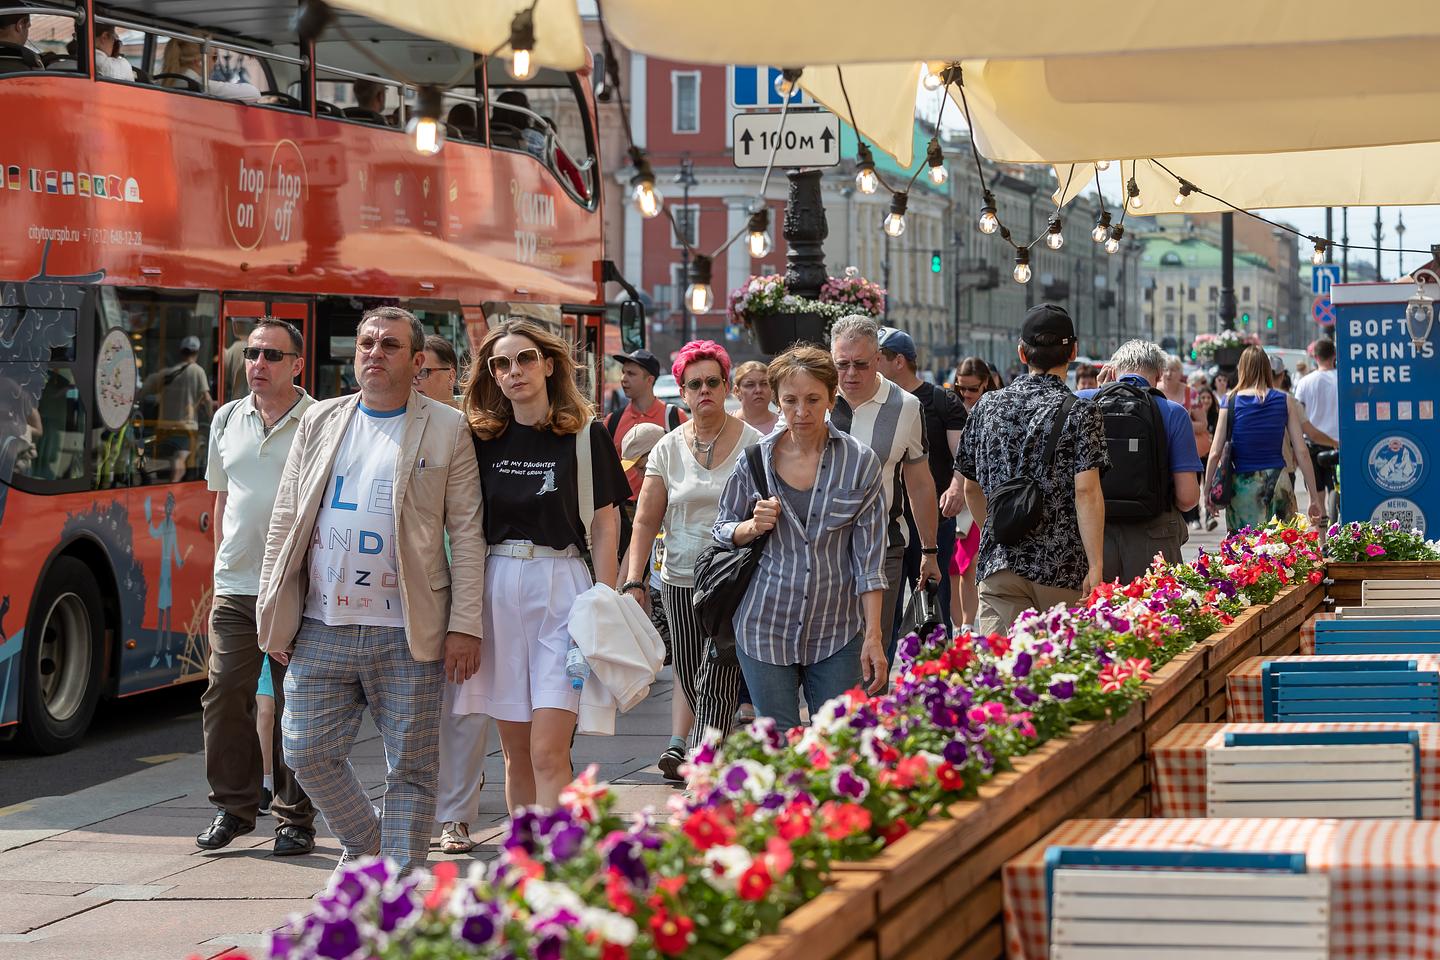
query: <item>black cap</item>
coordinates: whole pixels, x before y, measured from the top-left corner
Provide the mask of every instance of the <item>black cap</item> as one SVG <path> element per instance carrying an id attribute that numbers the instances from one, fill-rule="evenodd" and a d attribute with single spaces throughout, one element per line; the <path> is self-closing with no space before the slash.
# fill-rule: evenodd
<path id="1" fill-rule="evenodd" d="M 1077 339 L 1072 319 L 1066 310 L 1057 304 L 1042 303 L 1031 308 L 1026 314 L 1022 328 L 1021 341 L 1031 346 L 1047 346 L 1066 345 L 1076 343 Z"/>
<path id="2" fill-rule="evenodd" d="M 622 353 L 611 355 L 612 360 L 622 363 L 634 363 L 642 367 L 653 377 L 659 378 L 661 366 L 658 358 L 648 350 L 638 349 L 628 354 Z"/>

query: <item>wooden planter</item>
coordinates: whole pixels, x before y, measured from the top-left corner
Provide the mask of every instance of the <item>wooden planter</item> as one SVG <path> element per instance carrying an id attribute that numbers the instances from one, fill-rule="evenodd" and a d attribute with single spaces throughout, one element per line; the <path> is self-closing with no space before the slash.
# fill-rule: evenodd
<path id="1" fill-rule="evenodd" d="M 1146 750 L 1181 723 L 1224 719 L 1224 680 L 1235 663 L 1261 653 L 1287 654 L 1298 651 L 1300 625 L 1324 604 L 1324 587 L 1306 583 L 1290 587 L 1267 606 L 1250 608 L 1233 624 L 1171 661 L 1144 685 L 1148 696 L 1113 721 L 1083 724 L 1013 761 L 1014 767 L 983 786 L 977 799 L 951 805 L 949 818 L 925 823 L 870 861 L 834 864 L 835 887 L 788 918 L 780 934 L 762 939 L 734 955 L 735 960 L 998 960 L 1004 952 L 1000 870 L 1003 864 L 1068 819 L 1148 816 L 1150 776 Z"/>
<path id="2" fill-rule="evenodd" d="M 1365 562 L 1333 562 L 1328 565 L 1327 572 L 1331 583 L 1328 591 L 1330 600 L 1337 606 L 1358 606 L 1361 602 L 1362 584 L 1364 580 L 1403 580 L 1440 579 L 1440 562 L 1404 561 L 1369 561 Z"/>

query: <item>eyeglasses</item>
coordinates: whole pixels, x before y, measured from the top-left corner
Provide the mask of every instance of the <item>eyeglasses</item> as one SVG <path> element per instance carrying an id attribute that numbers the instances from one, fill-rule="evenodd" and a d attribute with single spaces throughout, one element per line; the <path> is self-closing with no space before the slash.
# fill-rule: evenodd
<path id="1" fill-rule="evenodd" d="M 286 357 L 299 357 L 300 353 L 279 350 L 274 348 L 267 348 L 245 347 L 242 352 L 245 360 L 250 361 L 257 361 L 263 356 L 268 362 L 277 363 Z"/>
<path id="2" fill-rule="evenodd" d="M 433 373 L 454 370 L 453 367 L 446 366 L 444 367 L 422 367 L 413 379 L 418 382 L 427 379 Z"/>
<path id="3" fill-rule="evenodd" d="M 706 378 L 696 378 L 685 381 L 684 387 L 690 391 L 697 392 L 703 387 L 707 387 L 712 390 L 719 389 L 724 383 L 723 377 L 711 376 Z"/>
<path id="4" fill-rule="evenodd" d="M 509 373 L 514 365 L 520 368 L 529 368 L 538 365 L 542 358 L 541 350 L 532 347 L 520 350 L 513 358 L 499 354 L 493 355 L 488 359 L 488 367 L 492 377 L 498 377 Z"/>
<path id="5" fill-rule="evenodd" d="M 361 353 L 371 353 L 378 347 L 386 356 L 394 356 L 407 345 L 397 338 L 388 337 L 378 340 L 372 337 L 366 336 L 358 339 L 356 343 L 357 351 Z"/>
<path id="6" fill-rule="evenodd" d="M 957 384 L 955 388 L 958 393 L 965 394 L 980 394 L 982 389 L 978 386 L 965 386 Z"/>
<path id="7" fill-rule="evenodd" d="M 873 360 L 858 360 L 854 361 L 842 360 L 835 363 L 837 370 L 844 372 L 853 369 L 860 372 L 868 371 L 872 368 Z"/>

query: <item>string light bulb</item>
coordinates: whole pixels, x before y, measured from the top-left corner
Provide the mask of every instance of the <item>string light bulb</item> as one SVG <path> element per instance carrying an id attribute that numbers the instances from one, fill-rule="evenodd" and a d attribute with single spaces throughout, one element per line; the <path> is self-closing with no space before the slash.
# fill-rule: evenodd
<path id="1" fill-rule="evenodd" d="M 630 180 L 632 201 L 644 219 L 652 219 L 659 215 L 664 205 L 664 198 L 655 185 L 655 176 L 646 157 L 640 148 L 632 147 L 630 153 L 632 162 L 636 171 Z"/>
<path id="2" fill-rule="evenodd" d="M 1015 266 L 1012 275 L 1015 282 L 1023 284 L 1028 283 L 1033 275 L 1029 260 L 1029 249 L 1025 247 L 1018 247 L 1016 251 Z"/>
<path id="3" fill-rule="evenodd" d="M 977 223 L 978 230 L 983 234 L 990 235 L 996 233 L 1000 226 L 995 199 L 992 193 L 987 188 L 983 193 L 983 205 L 981 214 Z"/>
<path id="4" fill-rule="evenodd" d="M 1096 170 L 1100 172 L 1108 171 L 1111 165 L 1111 161 L 1107 160 L 1100 160 L 1095 163 Z"/>
<path id="5" fill-rule="evenodd" d="M 1142 207 L 1143 203 L 1138 185 L 1134 176 L 1132 175 L 1127 182 L 1126 189 L 1129 207 L 1133 210 L 1138 210 Z"/>
<path id="6" fill-rule="evenodd" d="M 1108 211 L 1103 211 L 1097 216 L 1096 224 L 1091 234 L 1092 240 L 1098 244 L 1102 244 L 1109 238 L 1111 229 L 1111 217 Z"/>
<path id="7" fill-rule="evenodd" d="M 875 194 L 879 186 L 879 179 L 876 170 L 872 151 L 863 141 L 859 141 L 857 148 L 857 170 L 855 178 L 857 188 L 862 194 L 871 195 Z"/>
<path id="8" fill-rule="evenodd" d="M 707 313 L 712 309 L 714 302 L 713 290 L 711 286 L 712 270 L 712 261 L 708 256 L 696 254 L 691 261 L 689 267 L 689 285 L 685 292 L 685 301 L 690 313 L 697 315 Z"/>
<path id="9" fill-rule="evenodd" d="M 1176 194 L 1173 200 L 1174 206 L 1179 207 L 1183 206 L 1187 199 L 1195 189 L 1193 185 L 1184 180 L 1181 180 Z"/>
<path id="10" fill-rule="evenodd" d="M 945 184 L 948 179 L 948 171 L 945 166 L 943 151 L 937 138 L 932 138 L 927 147 L 927 155 L 926 160 L 928 167 L 927 175 L 932 184 L 939 186 Z"/>
<path id="11" fill-rule="evenodd" d="M 747 246 L 750 257 L 754 259 L 761 259 L 767 256 L 773 247 L 769 232 L 770 217 L 768 207 L 762 207 L 751 213 L 748 224 Z"/>
<path id="12" fill-rule="evenodd" d="M 1117 224 L 1111 229 L 1110 234 L 1104 245 L 1105 252 L 1109 255 L 1116 253 L 1120 248 L 1124 233 L 1124 229 L 1123 224 Z"/>
<path id="13" fill-rule="evenodd" d="M 535 36 L 532 7 L 518 11 L 511 23 L 510 38 L 511 57 L 508 70 L 515 80 L 524 81 L 534 76 L 533 51 L 535 44 Z"/>
<path id="14" fill-rule="evenodd" d="M 1326 240 L 1315 237 L 1309 238 L 1314 245 L 1314 249 L 1312 253 L 1311 260 L 1312 265 L 1320 265 L 1324 263 L 1326 259 L 1326 252 L 1329 245 Z"/>
<path id="15" fill-rule="evenodd" d="M 889 212 L 884 220 L 883 225 L 884 233 L 893 238 L 899 238 L 905 232 L 906 226 L 905 216 L 908 203 L 908 193 L 902 191 L 894 194 L 891 201 Z"/>
<path id="16" fill-rule="evenodd" d="M 417 109 L 405 126 L 405 133 L 413 137 L 415 150 L 422 155 L 433 155 L 438 153 L 443 146 L 446 134 L 444 125 L 440 119 L 443 106 L 443 93 L 439 87 L 431 85 L 420 86 L 417 92 Z"/>
<path id="17" fill-rule="evenodd" d="M 798 81 L 802 73 L 801 68 L 782 68 L 781 72 L 774 82 L 774 88 L 777 94 L 788 99 L 795 91 L 798 85 Z"/>
<path id="18" fill-rule="evenodd" d="M 1058 213 L 1050 216 L 1047 224 L 1049 224 L 1045 238 L 1046 245 L 1050 250 L 1059 251 L 1064 245 L 1064 238 L 1062 230 L 1063 221 Z"/>
<path id="19" fill-rule="evenodd" d="M 944 71 L 938 72 L 927 69 L 922 79 L 922 85 L 924 89 L 930 92 L 936 92 L 946 86 L 946 82 Z"/>

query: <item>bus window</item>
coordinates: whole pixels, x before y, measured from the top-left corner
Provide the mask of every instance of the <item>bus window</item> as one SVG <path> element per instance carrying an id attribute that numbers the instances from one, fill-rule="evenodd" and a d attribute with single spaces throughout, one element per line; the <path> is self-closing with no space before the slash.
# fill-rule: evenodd
<path id="1" fill-rule="evenodd" d="M 104 316 L 101 327 L 126 329 L 134 345 L 139 383 L 132 441 L 140 452 L 131 483 L 141 485 L 203 479 L 210 419 L 214 411 L 219 295 L 210 292 L 166 291 L 141 288 L 117 288 L 113 297 L 101 296 L 102 311 L 118 310 L 118 316 Z"/>
<path id="2" fill-rule="evenodd" d="M 322 115 L 342 118 L 378 126 L 397 126 L 403 91 L 398 81 L 317 64 L 316 69 L 316 98 L 318 112 Z"/>
<path id="3" fill-rule="evenodd" d="M 85 475 L 84 442 L 86 431 L 86 412 L 73 368 L 68 367 L 48 369 L 38 403 L 27 410 L 25 426 L 30 433 L 29 456 L 22 455 L 15 464 L 15 473 L 37 480 L 57 481 L 79 479 Z"/>
<path id="4" fill-rule="evenodd" d="M 488 91 L 492 107 L 490 120 L 492 144 L 497 147 L 528 152 L 544 162 L 556 178 L 576 200 L 587 206 L 593 205 L 595 194 L 595 138 L 582 88 L 575 75 L 542 68 L 533 79 L 523 84 L 511 82 L 491 86 Z M 505 67 L 492 60 L 491 78 L 506 77 Z"/>
<path id="5" fill-rule="evenodd" d="M 74 52 L 74 42 L 77 21 L 83 14 L 83 5 L 79 8 L 72 4 L 27 5 L 22 9 L 21 5 L 0 2 L 0 8 L 8 11 L 0 16 L 0 74 L 21 73 L 53 69 L 79 75 Z"/>

